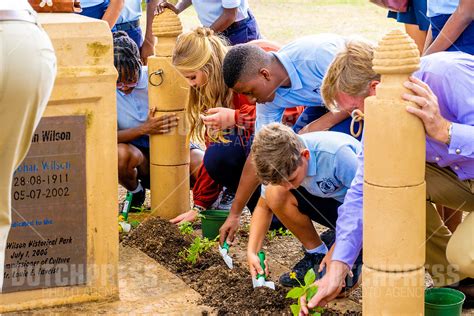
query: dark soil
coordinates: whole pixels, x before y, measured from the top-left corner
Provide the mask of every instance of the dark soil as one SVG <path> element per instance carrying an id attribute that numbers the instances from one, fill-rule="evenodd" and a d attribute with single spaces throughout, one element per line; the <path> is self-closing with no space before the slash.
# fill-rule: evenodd
<path id="1" fill-rule="evenodd" d="M 202 295 L 201 304 L 216 308 L 219 315 L 237 314 L 242 315 L 291 315 L 289 307 L 295 300 L 285 299 L 288 289 L 276 285 L 276 291 L 263 287 L 254 289 L 246 266 L 234 259 L 234 269 L 230 270 L 225 264 L 217 249 L 212 249 L 203 255 L 194 266 L 183 260 L 178 254 L 184 248 L 189 246 L 195 236 L 183 236 L 176 227 L 167 221 L 156 218 L 152 218 L 147 220 L 127 235 L 123 240 L 124 245 L 136 248 L 142 251 L 178 276 L 192 288 Z M 360 312 L 342 314 L 328 310 L 322 315 L 361 315 Z"/>

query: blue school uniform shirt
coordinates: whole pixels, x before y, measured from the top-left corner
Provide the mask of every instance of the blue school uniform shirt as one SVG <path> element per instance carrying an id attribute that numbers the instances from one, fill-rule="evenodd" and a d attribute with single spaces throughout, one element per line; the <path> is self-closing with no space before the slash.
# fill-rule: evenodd
<path id="1" fill-rule="evenodd" d="M 276 90 L 274 101 L 256 105 L 256 131 L 260 130 L 264 125 L 274 122 L 281 122 L 282 117 L 286 108 L 290 108 L 298 106 L 324 106 L 322 100 L 320 89 L 324 76 L 328 67 L 337 53 L 343 48 L 345 42 L 344 38 L 334 34 L 319 34 L 298 39 L 284 46 L 277 52 L 271 52 L 282 64 L 287 72 L 291 82 L 291 86 L 286 88 L 281 87 Z"/>
<path id="2" fill-rule="evenodd" d="M 459 0 L 428 0 L 427 3 L 427 16 L 431 18 L 439 15 L 446 14 L 451 14 L 455 11 L 459 4 Z"/>
<path id="3" fill-rule="evenodd" d="M 143 65 L 137 85 L 129 95 L 125 94 L 121 91 L 117 89 L 116 95 L 117 101 L 117 124 L 118 130 L 122 130 L 137 127 L 145 123 L 148 117 L 148 70 L 146 66 Z M 149 147 L 149 137 L 145 135 L 131 142 L 132 144 L 143 147 Z"/>
<path id="4" fill-rule="evenodd" d="M 125 0 L 124 5 L 119 17 L 118 18 L 116 24 L 122 24 L 120 23 L 130 22 L 138 20 L 141 16 L 142 15 L 141 0 Z"/>
<path id="5" fill-rule="evenodd" d="M 80 3 L 81 7 L 83 8 L 87 8 L 95 6 L 101 4 L 105 2 L 109 2 L 109 0 L 81 0 Z"/>
<path id="6" fill-rule="evenodd" d="M 350 187 L 351 183 L 355 176 L 358 166 L 358 155 L 362 149 L 360 142 L 351 136 L 340 132 L 324 131 L 319 132 L 314 132 L 298 135 L 310 153 L 308 164 L 307 174 L 301 185 L 312 195 L 324 198 L 332 198 L 342 203 L 347 191 Z M 265 197 L 265 190 L 262 185 L 262 196 Z"/>
<path id="7" fill-rule="evenodd" d="M 235 21 L 239 21 L 244 19 L 248 17 L 248 8 L 249 8 L 247 0 L 193 0 L 192 3 L 199 19 L 202 25 L 206 27 L 210 27 L 222 14 L 224 10 L 224 8 L 227 9 L 237 8 L 237 15 Z"/>

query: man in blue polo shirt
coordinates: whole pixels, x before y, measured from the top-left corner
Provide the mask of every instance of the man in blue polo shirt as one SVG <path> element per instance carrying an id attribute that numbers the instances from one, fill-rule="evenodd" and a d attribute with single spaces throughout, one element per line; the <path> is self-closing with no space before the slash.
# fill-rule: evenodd
<path id="1" fill-rule="evenodd" d="M 283 124 L 272 123 L 263 127 L 256 135 L 252 147 L 252 160 L 256 168 L 258 178 L 263 183 L 269 185 L 262 192 L 262 196 L 252 216 L 247 256 L 253 278 L 257 273 L 262 273 L 257 254 L 260 249 L 274 213 L 282 222 L 301 242 L 305 250 L 305 257 L 292 268 L 299 281 L 304 283 L 304 276 L 308 270 L 315 267 L 317 269 L 328 250 L 326 244 L 322 242 L 311 221 L 313 220 L 331 229 L 335 228 L 339 207 L 343 201 L 357 170 L 357 156 L 361 150 L 361 144 L 354 138 L 346 134 L 334 132 L 315 132 L 298 135 L 291 129 Z M 280 276 L 280 284 L 287 286 L 297 286 L 298 282 L 287 273 Z"/>
<path id="2" fill-rule="evenodd" d="M 167 1 L 160 3 L 157 9 L 159 15 L 166 7 L 172 10 L 177 14 L 179 14 L 191 5 L 193 5 L 200 21 L 204 27 L 210 28 L 216 32 L 221 34 L 227 38 L 231 45 L 246 43 L 253 40 L 261 38 L 257 23 L 249 8 L 248 1 L 244 0 L 181 0 L 175 6 Z"/>
<path id="3" fill-rule="evenodd" d="M 249 44 L 239 45 L 231 48 L 224 59 L 223 68 L 225 83 L 235 91 L 246 95 L 252 100 L 257 102 L 256 131 L 271 122 L 280 122 L 285 109 L 302 105 L 307 107 L 294 126 L 293 130 L 303 133 L 313 131 L 329 130 L 349 133 L 350 120 L 348 114 L 344 113 L 332 114 L 324 107 L 320 93 L 320 88 L 326 70 L 336 54 L 344 45 L 346 39 L 334 34 L 322 34 L 300 38 L 281 48 L 278 52 L 266 52 L 255 45 Z M 255 175 L 255 169 L 248 159 L 244 167 L 239 186 L 229 215 L 220 232 L 221 242 L 227 238 L 231 243 L 239 225 L 240 215 L 248 200 L 260 183 Z"/>

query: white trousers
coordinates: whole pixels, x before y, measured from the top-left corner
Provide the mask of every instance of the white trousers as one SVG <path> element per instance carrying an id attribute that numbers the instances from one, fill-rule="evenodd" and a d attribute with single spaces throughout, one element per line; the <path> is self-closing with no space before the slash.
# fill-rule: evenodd
<path id="1" fill-rule="evenodd" d="M 3 285 L 5 250 L 6 243 L 11 223 L 11 196 L 12 176 L 14 171 L 22 161 L 27 153 L 31 142 L 31 138 L 43 113 L 51 93 L 56 73 L 56 59 L 53 47 L 45 31 L 38 25 L 29 22 L 19 21 L 0 21 L 0 292 Z"/>

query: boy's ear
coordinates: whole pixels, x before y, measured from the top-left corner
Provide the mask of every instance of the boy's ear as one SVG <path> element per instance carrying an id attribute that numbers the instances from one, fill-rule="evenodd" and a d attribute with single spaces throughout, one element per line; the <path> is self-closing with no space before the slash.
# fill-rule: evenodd
<path id="1" fill-rule="evenodd" d="M 270 71 L 266 68 L 261 68 L 259 71 L 259 73 L 265 80 L 270 81 Z"/>
<path id="2" fill-rule="evenodd" d="M 306 148 L 301 151 L 301 156 L 307 159 L 311 158 L 310 157 L 310 153 L 308 149 Z"/>

